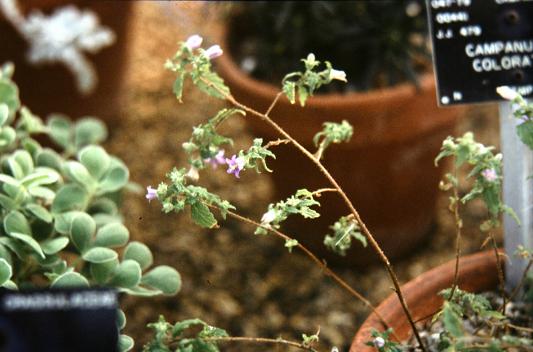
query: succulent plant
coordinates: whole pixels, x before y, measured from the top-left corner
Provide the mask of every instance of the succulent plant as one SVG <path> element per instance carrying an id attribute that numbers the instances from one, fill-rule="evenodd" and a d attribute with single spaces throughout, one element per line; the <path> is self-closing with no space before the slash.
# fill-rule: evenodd
<path id="1" fill-rule="evenodd" d="M 0 221 L 0 285 L 9 289 L 40 287 L 80 287 L 99 286 L 114 287 L 120 292 L 141 296 L 172 295 L 177 293 L 181 285 L 180 274 L 169 266 L 152 267 L 153 257 L 149 247 L 139 242 L 130 240 L 129 231 L 122 221 L 118 208 L 119 195 L 129 183 L 129 170 L 121 160 L 108 154 L 99 144 L 107 137 L 106 126 L 98 120 L 88 117 L 73 123 L 63 116 L 51 116 L 46 124 L 28 109 L 20 105 L 17 86 L 11 80 L 13 66 L 5 65 L 0 72 Z M 57 150 L 42 146 L 33 136 L 37 134 L 45 134 L 58 146 Z M 129 350 L 133 344 L 132 339 L 122 334 L 120 342 L 121 350 Z M 120 312 L 120 320 L 124 322 L 124 315 Z"/>

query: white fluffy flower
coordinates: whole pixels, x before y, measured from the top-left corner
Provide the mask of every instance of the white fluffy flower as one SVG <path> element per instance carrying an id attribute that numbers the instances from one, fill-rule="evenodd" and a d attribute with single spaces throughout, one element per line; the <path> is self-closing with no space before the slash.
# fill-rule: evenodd
<path id="1" fill-rule="evenodd" d="M 385 346 L 385 340 L 381 337 L 377 336 L 373 341 L 374 346 L 379 349 Z"/>
<path id="2" fill-rule="evenodd" d="M 273 221 L 275 220 L 276 216 L 277 215 L 275 210 L 274 209 L 270 209 L 262 216 L 261 221 L 262 224 L 269 224 Z"/>
<path id="3" fill-rule="evenodd" d="M 198 169 L 192 166 L 191 167 L 185 176 L 191 180 L 194 181 L 198 181 L 199 177 L 199 174 Z"/>

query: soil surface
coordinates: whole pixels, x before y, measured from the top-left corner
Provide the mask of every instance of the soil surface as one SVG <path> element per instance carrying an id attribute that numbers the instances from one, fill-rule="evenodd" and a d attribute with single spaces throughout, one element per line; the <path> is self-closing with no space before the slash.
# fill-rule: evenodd
<path id="1" fill-rule="evenodd" d="M 146 242 L 154 252 L 156 263 L 174 266 L 182 274 L 183 286 L 181 292 L 175 297 L 143 298 L 123 297 L 122 302 L 128 321 L 126 333 L 135 338 L 137 351 L 150 338 L 150 332 L 144 325 L 157 319 L 161 313 L 171 322 L 196 317 L 224 329 L 233 336 L 257 336 L 301 340 L 301 333 L 312 334 L 320 327 L 320 350 L 328 351 L 335 345 L 342 351 L 347 350 L 355 331 L 368 313 L 367 309 L 321 273 L 320 269 L 300 253 L 288 253 L 279 240 L 270 236 L 254 236 L 252 227 L 228 220 L 217 230 L 203 230 L 194 225 L 186 214 L 163 214 L 157 202 L 148 203 L 142 194 L 129 194 L 123 208 L 126 224 L 130 230 L 132 239 Z M 130 169 L 132 180 L 144 187 L 158 185 L 173 166 L 184 166 L 186 161 L 180 145 L 190 136 L 191 128 L 212 116 L 225 104 L 206 97 L 187 85 L 182 105 L 172 95 L 173 74 L 163 68 L 164 61 L 177 50 L 177 42 L 194 33 L 203 35 L 207 45 L 216 43 L 221 21 L 215 15 L 224 9 L 206 2 L 135 2 L 129 37 L 129 60 L 122 98 L 123 111 L 107 145 L 111 152 L 123 159 Z M 271 201 L 272 187 L 267 173 L 257 174 L 248 171 L 238 180 L 221 170 L 202 173 L 201 184 L 235 204 L 244 215 L 258 220 Z M 435 229 L 427 243 L 409 257 L 394 263 L 400 280 L 404 282 L 427 270 L 453 258 L 454 226 L 451 214 L 447 209 L 447 195 L 443 192 L 439 202 Z M 337 271 L 346 281 L 376 304 L 391 293 L 391 284 L 383 267 L 377 266 L 366 268 L 342 268 Z M 472 129 L 481 143 L 496 144 L 498 139 L 498 122 L 496 105 L 472 106 L 462 121 L 457 135 Z M 464 209 L 464 235 L 463 254 L 478 251 L 485 237 L 477 228 L 487 211 L 478 203 L 472 203 Z M 234 138 L 236 151 L 250 144 L 252 137 L 245 129 L 242 120 L 232 119 L 224 132 Z M 280 347 L 226 344 L 223 351 L 237 351 L 288 350 Z"/>

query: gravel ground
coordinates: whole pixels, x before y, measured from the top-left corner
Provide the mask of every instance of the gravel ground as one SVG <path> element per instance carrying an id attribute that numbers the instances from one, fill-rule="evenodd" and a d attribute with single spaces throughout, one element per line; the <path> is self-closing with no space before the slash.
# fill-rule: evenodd
<path id="1" fill-rule="evenodd" d="M 210 231 L 199 229 L 184 215 L 162 214 L 156 201 L 148 204 L 142 195 L 129 195 L 124 205 L 125 220 L 133 239 L 147 243 L 154 250 L 156 263 L 170 265 L 178 269 L 182 275 L 183 289 L 177 296 L 152 299 L 124 297 L 123 302 L 128 320 L 126 332 L 137 340 L 137 350 L 150 337 L 145 323 L 157 320 L 159 314 L 164 314 L 169 321 L 198 317 L 235 335 L 291 338 L 299 340 L 302 333 L 314 333 L 320 325 L 320 347 L 325 350 L 337 345 L 341 351 L 347 349 L 358 326 L 369 312 L 364 307 L 326 277 L 305 257 L 296 253 L 289 254 L 278 239 L 267 236 L 252 236 L 253 228 L 229 220 L 219 229 Z M 158 184 L 174 165 L 184 165 L 185 160 L 180 145 L 189 137 L 191 128 L 212 115 L 223 106 L 221 102 L 206 98 L 187 86 L 183 105 L 179 105 L 171 91 L 173 75 L 163 69 L 163 62 L 177 50 L 176 43 L 194 33 L 201 33 L 209 44 L 215 43 L 220 23 L 213 12 L 213 5 L 196 2 L 139 2 L 134 5 L 130 39 L 130 54 L 123 97 L 124 114 L 112 132 L 108 147 L 129 165 L 132 179 L 144 187 Z M 267 174 L 246 173 L 238 182 L 221 170 L 202 175 L 202 184 L 232 202 L 248 216 L 258 219 L 270 201 L 272 190 Z M 425 246 L 395 265 L 399 278 L 403 282 L 453 257 L 453 221 L 446 207 L 447 197 L 444 193 L 440 199 L 436 228 Z M 363 269 L 338 269 L 342 277 L 376 304 L 391 292 L 390 283 L 382 267 L 371 267 Z M 497 113 L 494 106 L 475 106 L 470 109 L 458 132 L 474 130 L 479 140 L 485 143 L 496 143 L 498 135 Z M 477 229 L 477 223 L 486 214 L 480 204 L 474 202 L 465 209 L 465 254 L 479 250 L 483 237 Z M 252 138 L 236 118 L 225 132 L 235 139 L 236 148 L 248 145 Z M 256 351 L 273 349 L 247 345 L 226 345 L 224 351 Z"/>

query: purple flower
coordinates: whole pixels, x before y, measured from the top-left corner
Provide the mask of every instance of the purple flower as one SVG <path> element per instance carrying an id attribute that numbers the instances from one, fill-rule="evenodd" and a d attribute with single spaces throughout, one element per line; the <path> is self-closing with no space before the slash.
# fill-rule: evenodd
<path id="1" fill-rule="evenodd" d="M 385 340 L 381 337 L 377 336 L 373 341 L 374 346 L 379 349 L 379 348 L 383 348 L 385 345 Z"/>
<path id="2" fill-rule="evenodd" d="M 233 174 L 238 178 L 240 178 L 239 174 L 241 170 L 243 170 L 245 162 L 243 158 L 233 155 L 230 159 L 226 158 L 225 160 L 228 166 L 227 173 L 229 174 Z"/>
<path id="3" fill-rule="evenodd" d="M 203 41 L 203 38 L 200 36 L 196 34 L 191 36 L 186 40 L 185 44 L 191 51 L 200 47 Z"/>
<path id="4" fill-rule="evenodd" d="M 204 52 L 205 54 L 210 60 L 218 57 L 222 55 L 223 53 L 223 51 L 219 45 L 214 45 L 210 47 Z"/>
<path id="5" fill-rule="evenodd" d="M 149 200 L 149 203 L 152 200 L 157 199 L 157 189 L 155 189 L 150 186 L 149 186 L 147 187 L 146 188 L 147 192 L 145 197 Z"/>
<path id="6" fill-rule="evenodd" d="M 226 159 L 224 156 L 225 152 L 222 148 L 221 150 L 219 150 L 215 156 L 210 158 L 205 159 L 204 161 L 212 165 L 213 169 L 217 168 L 219 166 L 217 165 L 222 165 L 226 164 Z"/>
<path id="7" fill-rule="evenodd" d="M 497 174 L 495 170 L 493 169 L 486 169 L 481 172 L 481 173 L 485 180 L 489 182 L 494 182 L 497 178 Z"/>

